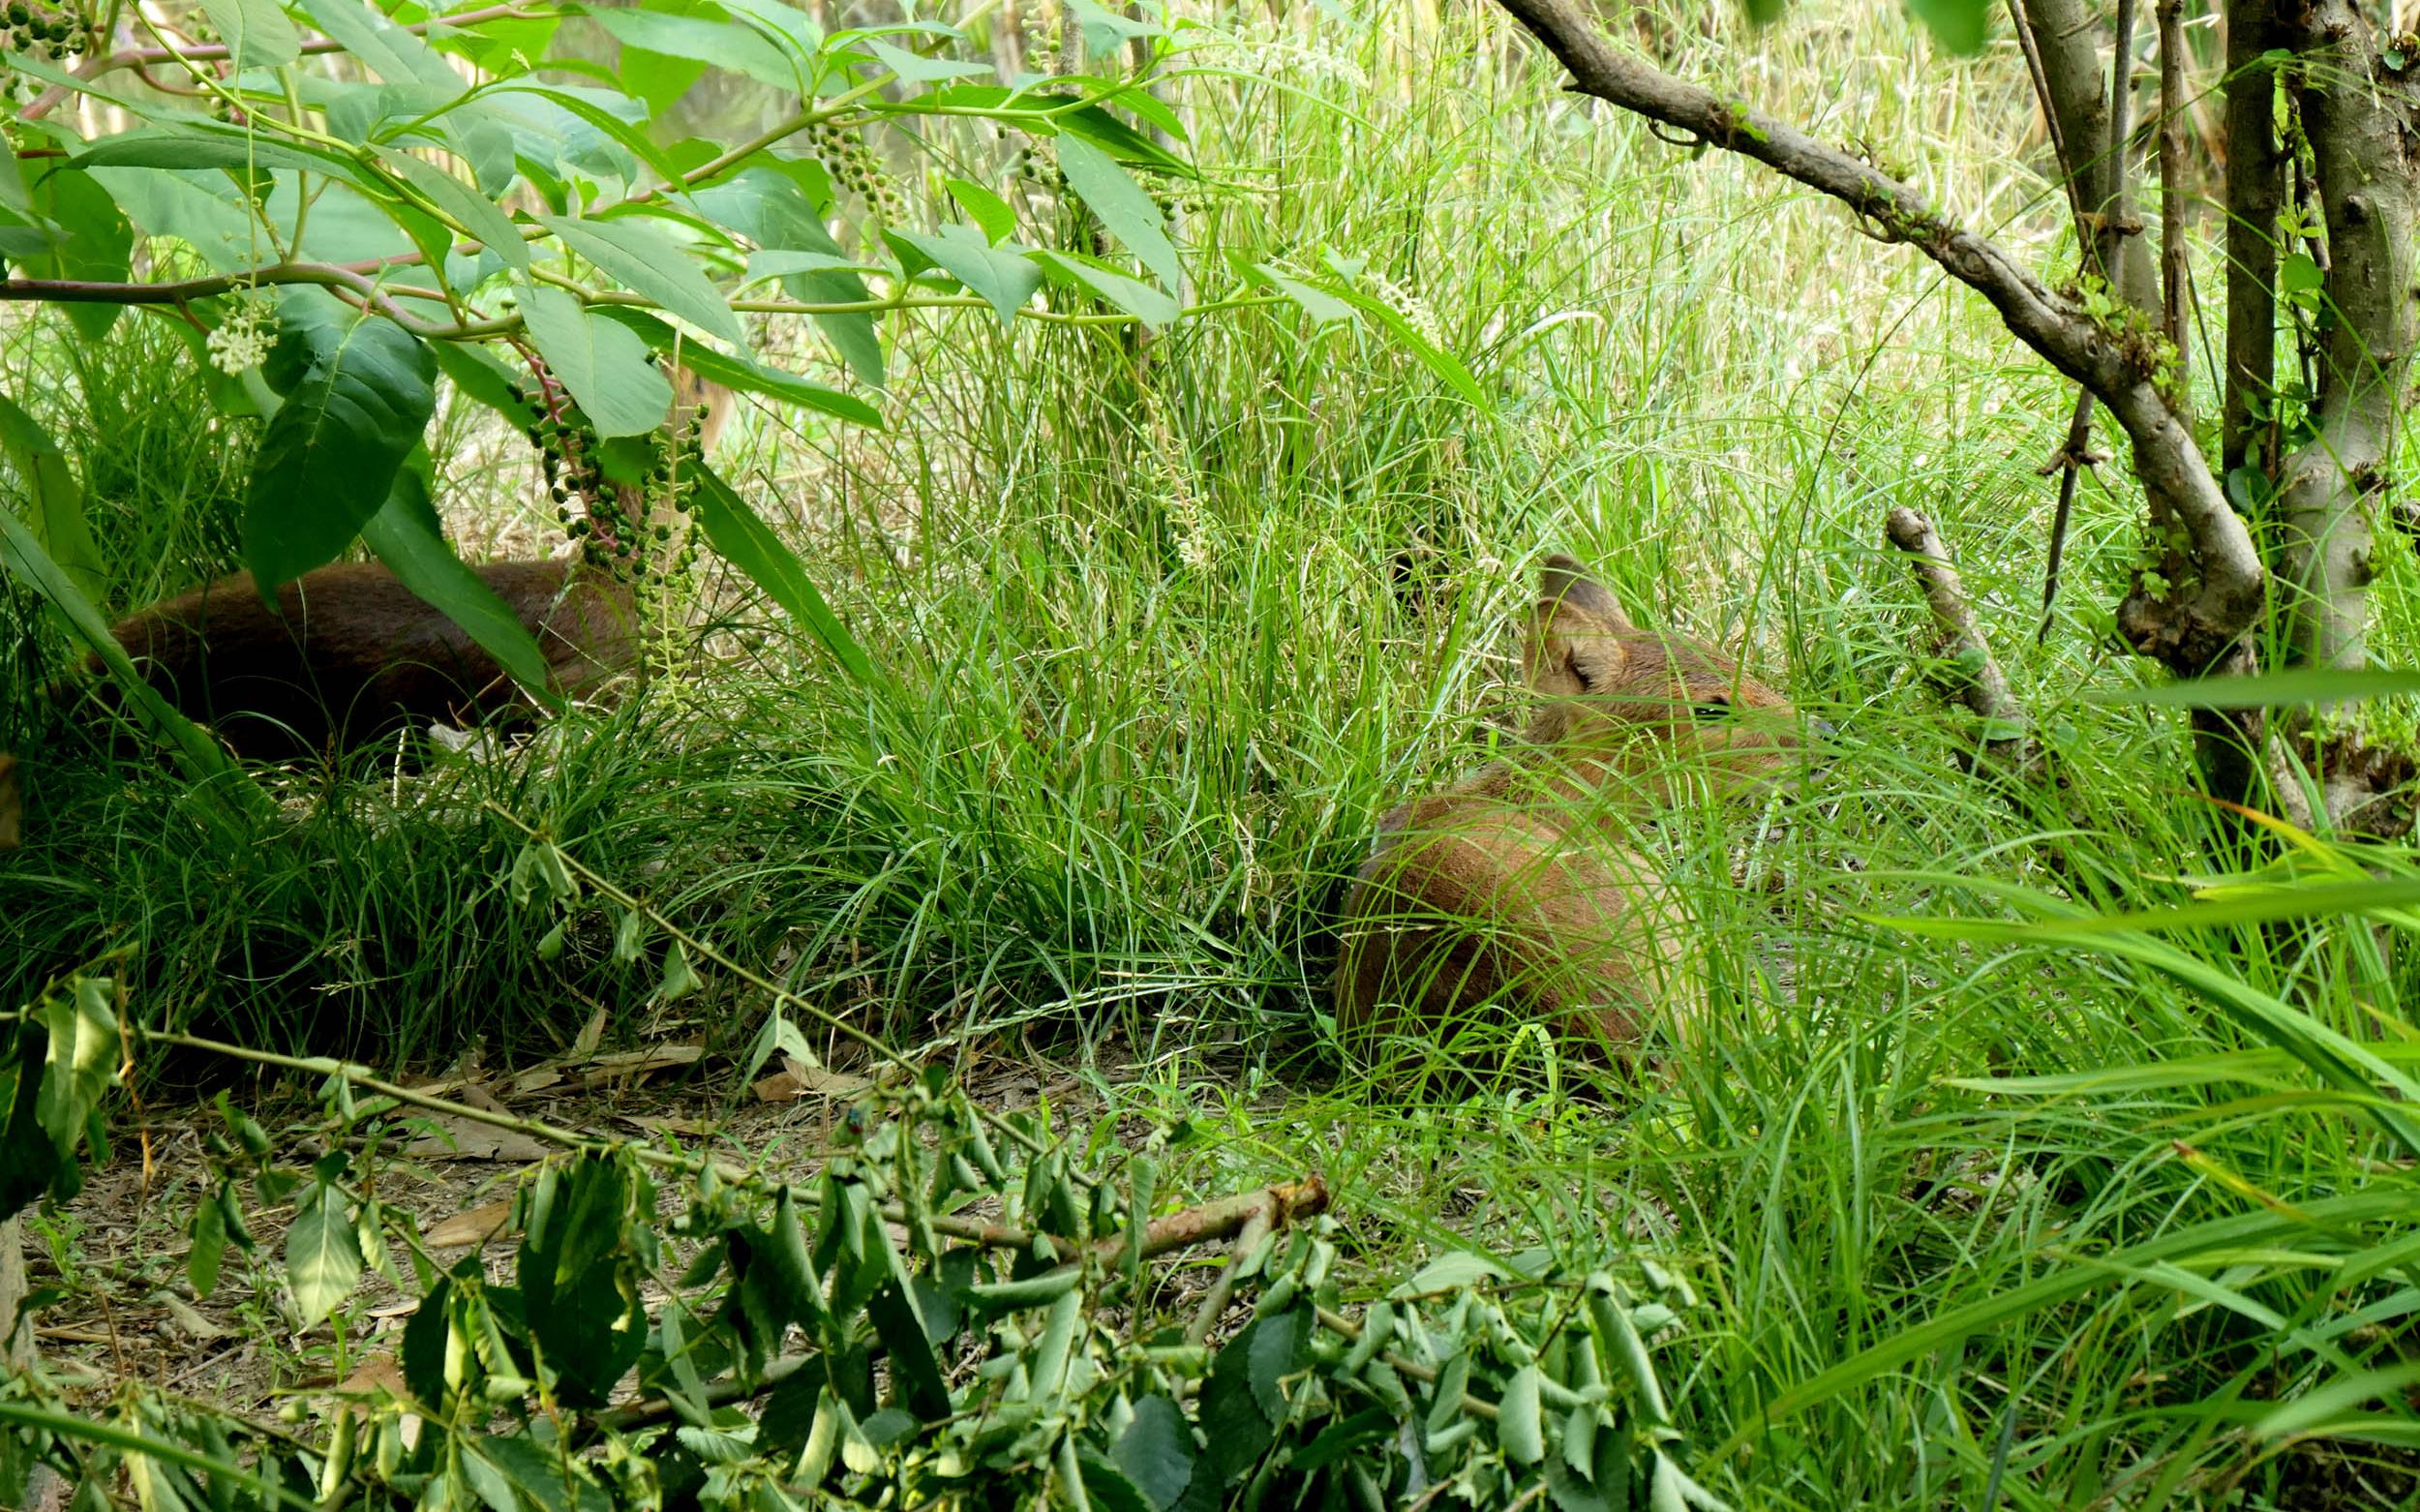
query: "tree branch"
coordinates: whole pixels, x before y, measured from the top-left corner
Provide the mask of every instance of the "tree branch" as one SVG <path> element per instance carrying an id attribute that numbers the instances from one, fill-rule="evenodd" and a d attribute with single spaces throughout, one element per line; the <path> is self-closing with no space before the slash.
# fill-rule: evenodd
<path id="1" fill-rule="evenodd" d="M 1954 665 L 1958 674 L 1951 681 L 1951 694 L 1983 721 L 1982 747 L 1986 759 L 2011 775 L 2031 775 L 2040 763 L 2028 719 L 1984 639 L 1961 581 L 1930 519 L 1919 512 L 1901 505 L 1889 510 L 1885 523 L 1891 543 L 1908 556 L 1941 637 L 1937 655 Z"/>
<path id="2" fill-rule="evenodd" d="M 2058 125 L 2054 140 L 2065 144 L 2060 163 L 2075 194 L 2084 255 L 2099 257 L 2103 275 L 2119 296 L 2148 313 L 2153 307 L 2154 277 L 2147 248 L 2138 236 L 2104 238 L 2100 229 L 2132 219 L 2126 206 L 2125 122 L 2112 108 L 2125 96 L 2127 56 L 2114 49 L 2110 69 L 2103 69 L 2097 41 L 2100 25 L 2099 10 L 2081 0 L 2021 0 L 2028 34 L 2041 58 L 2040 92 L 2046 116 Z"/>
<path id="3" fill-rule="evenodd" d="M 1759 112 L 1617 53 L 1569 0 L 1497 0 L 1562 62 L 1581 91 L 1760 163 L 1847 204 L 1881 238 L 1910 244 L 1991 303 L 2012 334 L 2106 406 L 2134 445 L 2134 471 L 2147 490 L 2155 529 L 2180 525 L 2191 540 L 2191 555 L 2155 579 L 2140 576 L 2118 615 L 2120 626 L 2135 650 L 2187 676 L 2245 665 L 2238 645 L 2261 606 L 2264 573 L 2246 526 L 2230 509 L 2183 421 L 2156 386 L 2157 355 L 2133 340 L 2105 331 L 2071 301 L 2049 290 L 1996 244 L 1950 223 L 1913 190 L 1870 165 Z"/>

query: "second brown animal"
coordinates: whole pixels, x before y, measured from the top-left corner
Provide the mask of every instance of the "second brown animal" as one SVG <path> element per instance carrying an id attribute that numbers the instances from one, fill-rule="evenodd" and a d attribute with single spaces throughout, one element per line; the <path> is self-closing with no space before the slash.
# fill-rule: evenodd
<path id="1" fill-rule="evenodd" d="M 1527 683 L 1541 701 L 1518 751 L 1444 791 L 1389 811 L 1346 901 L 1335 995 L 1338 1028 L 1353 1043 L 1407 1033 L 1443 1042 L 1479 1013 L 1546 1022 L 1620 1057 L 1656 1022 L 1685 1043 L 1702 1007 L 1703 988 L 1688 965 L 1688 920 L 1662 876 L 1622 839 L 1625 818 L 1634 821 L 1692 787 L 1727 796 L 1755 788 L 1799 759 L 1799 716 L 1786 698 L 1707 645 L 1641 629 L 1575 559 L 1548 558 L 1523 654 Z"/>

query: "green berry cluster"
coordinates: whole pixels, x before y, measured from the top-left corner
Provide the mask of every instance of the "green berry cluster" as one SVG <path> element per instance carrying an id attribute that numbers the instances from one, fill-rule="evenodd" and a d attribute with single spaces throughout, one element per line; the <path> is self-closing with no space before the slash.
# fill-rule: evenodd
<path id="1" fill-rule="evenodd" d="M 1065 193 L 1067 186 L 1064 174 L 1054 160 L 1042 152 L 1038 145 L 1029 145 L 1018 157 L 1014 170 L 1016 176 L 1034 187 L 1057 196 Z"/>
<path id="2" fill-rule="evenodd" d="M 0 47 L 55 63 L 70 56 L 102 51 L 104 43 L 95 15 L 90 10 L 69 5 L 55 7 L 11 0 L 0 14 Z"/>
<path id="3" fill-rule="evenodd" d="M 828 120 L 817 122 L 808 135 L 815 155 L 824 163 L 837 186 L 852 193 L 881 220 L 894 223 L 906 221 L 906 203 L 897 186 L 860 132 Z"/>
<path id="4" fill-rule="evenodd" d="M 702 467 L 702 411 L 690 411 L 673 426 L 620 443 L 620 455 L 611 458 L 588 418 L 566 399 L 550 406 L 543 398 L 530 402 L 529 438 L 539 451 L 550 496 L 566 533 L 581 544 L 583 559 L 620 582 L 636 586 L 687 570 L 696 559 L 695 481 Z M 682 516 L 678 532 L 670 518 Z"/>

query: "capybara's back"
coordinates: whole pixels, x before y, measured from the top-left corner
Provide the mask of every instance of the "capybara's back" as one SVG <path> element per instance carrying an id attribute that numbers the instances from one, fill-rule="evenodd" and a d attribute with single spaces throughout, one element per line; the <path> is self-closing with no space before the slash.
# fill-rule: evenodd
<path id="1" fill-rule="evenodd" d="M 1621 1053 L 1658 1017 L 1685 1032 L 1700 991 L 1684 966 L 1686 918 L 1662 877 L 1618 838 L 1622 817 L 1639 817 L 1689 787 L 1727 793 L 1752 786 L 1794 761 L 1800 744 L 1796 712 L 1785 698 L 1707 645 L 1638 628 L 1574 559 L 1549 558 L 1523 659 L 1529 688 L 1543 700 L 1518 751 L 1452 788 L 1400 806 L 1381 819 L 1377 843 L 1348 896 L 1335 990 L 1339 1027 L 1350 1040 L 1415 1030 L 1445 1039 L 1477 1012 L 1553 1023 Z"/>
<path id="2" fill-rule="evenodd" d="M 242 757 L 271 759 L 356 744 L 401 724 L 443 721 L 462 725 L 523 703 L 521 691 L 491 656 L 446 616 L 414 595 L 382 565 L 343 563 L 322 567 L 279 588 L 274 613 L 263 603 L 249 573 L 229 576 L 150 607 L 120 622 L 112 632 L 153 686 L 185 715 L 209 726 Z M 474 569 L 510 614 L 536 638 L 558 690 L 577 697 L 633 661 L 637 635 L 630 594 L 595 571 L 555 559 L 495 562 Z"/>

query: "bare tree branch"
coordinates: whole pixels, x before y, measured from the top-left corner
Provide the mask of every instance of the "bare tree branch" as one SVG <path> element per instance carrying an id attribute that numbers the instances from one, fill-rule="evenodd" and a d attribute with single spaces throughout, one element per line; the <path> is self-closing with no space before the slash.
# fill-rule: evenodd
<path id="1" fill-rule="evenodd" d="M 1941 636 L 1938 655 L 1957 668 L 1950 689 L 1953 697 L 1983 720 L 1982 752 L 1993 765 L 2013 775 L 2030 775 L 2040 763 L 2028 719 L 1984 639 L 1960 578 L 1932 522 L 1920 512 L 1900 505 L 1890 510 L 1885 523 L 1891 542 L 1908 556 Z"/>
<path id="2" fill-rule="evenodd" d="M 2170 553 L 2157 574 L 2141 574 L 2119 612 L 2119 626 L 2135 650 L 2187 676 L 2251 666 L 2242 639 L 2261 605 L 2265 575 L 2247 529 L 2227 504 L 2183 420 L 2158 389 L 2159 358 L 2138 340 L 2103 329 L 2072 301 L 2052 292 L 1997 245 L 1949 222 L 1916 191 L 1870 165 L 1753 109 L 1618 54 L 1569 0 L 1499 0 L 1570 72 L 1579 90 L 1766 166 L 1847 204 L 1876 235 L 1915 247 L 1991 303 L 2012 334 L 2107 406 L 2134 447 L 2134 469 L 2149 498 L 2156 540 L 2176 525 L 2188 537 L 2188 550 Z"/>

